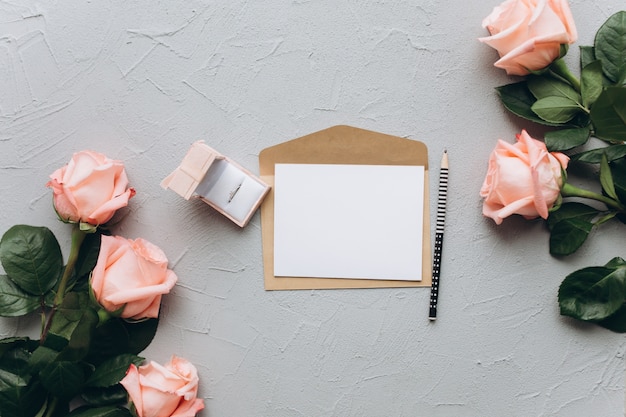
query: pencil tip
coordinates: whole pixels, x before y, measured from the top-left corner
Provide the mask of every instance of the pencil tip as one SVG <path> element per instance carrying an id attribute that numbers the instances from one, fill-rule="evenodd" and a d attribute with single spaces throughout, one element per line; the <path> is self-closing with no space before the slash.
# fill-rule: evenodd
<path id="1" fill-rule="evenodd" d="M 441 168 L 448 168 L 448 158 L 447 149 L 444 149 L 444 151 L 442 155 L 441 164 Z"/>

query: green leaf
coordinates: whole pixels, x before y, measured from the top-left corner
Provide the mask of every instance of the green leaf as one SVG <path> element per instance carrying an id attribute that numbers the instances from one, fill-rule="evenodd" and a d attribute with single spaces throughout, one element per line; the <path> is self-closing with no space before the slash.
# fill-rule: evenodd
<path id="1" fill-rule="evenodd" d="M 611 170 L 617 198 L 621 202 L 626 204 L 626 158 L 620 158 L 610 163 Z"/>
<path id="2" fill-rule="evenodd" d="M 87 354 L 91 346 L 92 337 L 98 324 L 99 320 L 97 313 L 90 307 L 88 295 L 84 293 L 68 292 L 54 317 L 46 340 L 45 345 L 55 349 L 61 352 L 60 359 L 67 360 L 80 360 Z M 66 342 L 53 344 L 55 337 Z"/>
<path id="3" fill-rule="evenodd" d="M 597 59 L 595 55 L 595 48 L 592 46 L 581 46 L 579 47 L 580 53 L 580 68 L 581 70 L 594 61 L 598 60 Z"/>
<path id="4" fill-rule="evenodd" d="M 79 321 L 82 317 L 86 308 L 89 307 L 89 298 L 87 294 L 83 293 L 74 292 L 70 292 L 66 294 L 62 303 L 58 308 L 58 312 L 64 316 L 67 320 L 75 322 Z"/>
<path id="5" fill-rule="evenodd" d="M 118 383 L 125 375 L 130 365 L 134 363 L 134 364 L 139 366 L 145 359 L 131 354 L 122 354 L 104 361 L 101 365 L 97 367 L 95 371 L 86 383 L 87 386 L 96 387 L 109 387 Z"/>
<path id="6" fill-rule="evenodd" d="M 595 61 L 601 61 L 596 57 L 595 52 L 595 48 L 592 46 L 580 46 L 580 65 L 581 73 L 584 68 L 590 64 Z M 613 84 L 613 82 L 607 78 L 601 69 L 601 78 L 602 86 L 609 86 Z"/>
<path id="7" fill-rule="evenodd" d="M 581 93 L 584 107 L 588 109 L 593 105 L 603 91 L 603 77 L 601 60 L 592 62 L 583 68 L 581 75 Z"/>
<path id="8" fill-rule="evenodd" d="M 41 344 L 46 347 L 52 349 L 60 353 L 67 345 L 69 341 L 65 338 L 52 333 L 48 333 L 48 334 Z"/>
<path id="9" fill-rule="evenodd" d="M 101 245 L 101 238 L 102 234 L 100 232 L 96 233 L 88 234 L 82 244 L 75 268 L 77 279 L 87 279 L 90 273 L 96 265 Z"/>
<path id="10" fill-rule="evenodd" d="M 57 240 L 48 228 L 23 225 L 16 225 L 9 229 L 3 236 L 0 242 L 0 260 L 5 271 L 11 280 L 24 290 L 34 295 L 43 295 L 55 285 L 61 274 L 63 267 L 63 260 L 61 250 Z"/>
<path id="11" fill-rule="evenodd" d="M 579 219 L 589 223 L 601 212 L 595 208 L 579 202 L 568 202 L 562 204 L 558 210 L 551 212 L 547 220 L 547 226 L 551 231 L 557 223 L 567 219 Z"/>
<path id="12" fill-rule="evenodd" d="M 0 392 L 9 390 L 15 387 L 24 387 L 28 385 L 30 378 L 14 373 L 4 369 L 0 369 Z"/>
<path id="13" fill-rule="evenodd" d="M 67 284 L 67 290 L 77 292 L 89 292 L 89 280 L 90 274 L 96 264 L 99 253 L 102 233 L 99 228 L 96 233 L 86 234 L 80 248 L 79 254 L 75 266 L 74 270 Z M 45 300 L 45 306 L 50 307 L 54 306 L 54 301 L 58 284 L 54 289 L 47 294 Z"/>
<path id="14" fill-rule="evenodd" d="M 67 341 L 71 338 L 73 333 L 78 325 L 84 313 L 83 306 L 78 299 L 79 299 L 80 295 L 74 292 L 71 292 L 66 294 L 63 301 L 52 321 L 48 336 L 53 335 L 59 336 Z"/>
<path id="15" fill-rule="evenodd" d="M 158 327 L 159 319 L 150 319 L 137 322 L 128 322 L 124 321 L 123 324 L 130 337 L 129 344 L 129 348 L 128 352 L 135 354 L 138 354 L 148 347 L 155 335 Z"/>
<path id="16" fill-rule="evenodd" d="M 564 125 L 561 126 L 563 127 L 586 127 L 590 125 L 590 120 L 589 115 L 590 114 L 585 111 L 581 111 L 576 114 L 576 115 L 572 120 L 572 121 Z"/>
<path id="17" fill-rule="evenodd" d="M 37 373 L 56 360 L 58 356 L 59 352 L 51 348 L 44 346 L 40 346 L 34 350 L 31 356 L 29 361 L 29 365 L 33 373 Z"/>
<path id="18" fill-rule="evenodd" d="M 69 414 L 70 410 L 70 401 L 58 401 L 55 405 L 50 399 L 35 417 L 65 417 Z M 49 414 L 51 410 L 49 408 L 54 405 L 55 406 L 52 414 Z"/>
<path id="19" fill-rule="evenodd" d="M 605 265 L 606 268 L 611 268 L 615 269 L 619 268 L 626 267 L 626 260 L 620 257 L 614 257 L 606 264 Z"/>
<path id="20" fill-rule="evenodd" d="M 550 97 L 559 97 L 568 98 L 572 101 L 577 102 L 581 102 L 581 96 L 572 86 L 560 80 L 547 76 L 530 76 L 527 78 L 528 88 L 536 99 L 540 99 Z"/>
<path id="21" fill-rule="evenodd" d="M 36 414 L 41 408 L 45 402 L 46 398 L 46 393 L 42 388 L 37 379 L 32 377 L 32 369 L 29 365 L 30 352 L 22 347 L 29 345 L 29 341 L 13 340 L 10 344 L 17 347 L 4 353 L 0 361 L 0 416 L 30 417 Z"/>
<path id="22" fill-rule="evenodd" d="M 120 384 L 117 384 L 110 387 L 86 387 L 81 395 L 81 399 L 88 405 L 93 406 L 103 406 L 120 404 L 126 404 L 128 401 L 128 394 L 124 387 Z"/>
<path id="23" fill-rule="evenodd" d="M 558 296 L 561 314 L 587 321 L 597 321 L 606 319 L 619 310 L 623 305 L 626 298 L 626 267 L 610 268 L 606 267 L 588 267 L 574 272 L 566 277 L 561 284 Z"/>
<path id="24" fill-rule="evenodd" d="M 608 18 L 606 22 L 602 25 L 596 34 L 595 41 L 595 54 L 598 59 L 602 60 L 604 73 L 615 84 L 622 85 L 626 77 L 626 11 L 619 11 Z"/>
<path id="25" fill-rule="evenodd" d="M 621 158 L 613 161 L 608 165 L 610 165 L 617 198 L 622 204 L 626 205 L 626 158 Z M 626 224 L 626 213 L 618 213 L 616 216 L 619 221 Z"/>
<path id="26" fill-rule="evenodd" d="M 133 417 L 129 410 L 121 407 L 109 406 L 105 407 L 94 408 L 90 407 L 82 407 L 75 410 L 70 413 L 67 417 Z"/>
<path id="27" fill-rule="evenodd" d="M 37 348 L 39 343 L 27 337 L 11 337 L 9 338 L 0 339 L 0 359 L 6 353 L 14 349 L 22 349 L 25 351 L 29 352 Z"/>
<path id="28" fill-rule="evenodd" d="M 551 123 L 544 120 L 539 117 L 532 111 L 531 107 L 535 103 L 536 99 L 530 91 L 526 81 L 510 84 L 495 88 L 496 89 L 504 106 L 512 113 L 522 118 L 541 124 L 551 126 L 560 126 L 560 123 Z"/>
<path id="29" fill-rule="evenodd" d="M 603 190 L 606 194 L 608 196 L 615 200 L 619 197 L 617 197 L 613 180 L 611 171 L 608 162 L 606 155 L 603 155 L 600 166 L 600 182 Z"/>
<path id="30" fill-rule="evenodd" d="M 0 316 L 11 317 L 23 316 L 36 310 L 40 304 L 40 297 L 32 295 L 26 292 L 19 287 L 5 275 L 0 275 Z"/>
<path id="31" fill-rule="evenodd" d="M 68 361 L 55 361 L 43 369 L 40 373 L 40 379 L 45 388 L 55 396 L 66 400 L 70 399 L 76 395 L 81 391 L 86 378 L 84 369 L 80 363 Z"/>
<path id="32" fill-rule="evenodd" d="M 614 332 L 621 333 L 626 333 L 626 303 L 616 312 L 607 318 L 596 323 L 601 326 Z"/>
<path id="33" fill-rule="evenodd" d="M 112 318 L 96 328 L 93 337 L 93 342 L 86 360 L 98 367 L 103 362 L 104 358 L 112 357 L 129 352 L 130 337 L 126 329 L 123 324 L 123 320 L 118 318 Z"/>
<path id="34" fill-rule="evenodd" d="M 600 95 L 591 109 L 590 116 L 595 129 L 595 134 L 598 138 L 609 141 L 616 142 L 626 141 L 626 88 L 620 87 L 607 87 Z"/>
<path id="35" fill-rule="evenodd" d="M 550 123 L 565 124 L 574 118 L 581 109 L 577 102 L 565 97 L 551 96 L 539 99 L 531 106 L 531 110 L 537 114 L 542 119 Z"/>
<path id="36" fill-rule="evenodd" d="M 593 224 L 581 218 L 570 218 L 557 222 L 552 228 L 550 238 L 550 254 L 554 256 L 565 256 L 573 253 L 580 248 L 587 238 L 593 227 Z"/>
<path id="37" fill-rule="evenodd" d="M 607 147 L 594 149 L 589 151 L 582 152 L 571 156 L 571 160 L 576 161 L 596 164 L 601 162 L 603 155 L 606 155 L 608 161 L 610 162 L 622 158 L 626 155 L 626 145 L 612 145 Z"/>
<path id="38" fill-rule="evenodd" d="M 148 346 L 156 333 L 158 323 L 158 319 L 151 319 L 134 323 L 127 322 L 121 319 L 111 319 L 102 325 L 98 326 L 95 332 L 89 355 L 87 360 L 97 366 L 102 363 L 102 358 L 115 356 L 128 353 L 134 354 L 138 354 Z"/>
<path id="39" fill-rule="evenodd" d="M 31 369 L 29 365 L 30 352 L 29 352 L 22 348 L 16 348 L 4 354 L 0 360 L 0 392 L 9 389 L 14 386 L 25 386 L 30 382 L 31 376 Z"/>
<path id="40" fill-rule="evenodd" d="M 34 381 L 33 383 L 27 386 L 19 386 L 6 390 L 0 391 L 0 416 L 5 417 L 33 417 L 39 412 L 46 402 L 46 392 L 38 381 Z"/>
<path id="41" fill-rule="evenodd" d="M 83 359 L 89 352 L 95 331 L 96 328 L 99 322 L 99 318 L 97 312 L 90 308 L 85 308 L 84 313 L 74 330 L 67 346 L 60 354 L 59 358 L 66 360 L 70 360 L 74 361 Z"/>
<path id="42" fill-rule="evenodd" d="M 556 151 L 563 151 L 568 150 L 586 143 L 590 136 L 590 127 L 564 129 L 547 132 L 545 135 L 545 143 L 547 147 L 551 152 Z"/>

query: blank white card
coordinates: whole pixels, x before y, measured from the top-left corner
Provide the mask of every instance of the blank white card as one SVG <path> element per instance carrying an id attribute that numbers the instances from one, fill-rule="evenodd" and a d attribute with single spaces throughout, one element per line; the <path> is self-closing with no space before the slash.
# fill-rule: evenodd
<path id="1" fill-rule="evenodd" d="M 274 190 L 274 276 L 279 277 L 302 277 L 403 280 L 419 281 L 422 277 L 423 212 L 424 204 L 424 166 L 418 166 L 304 164 L 276 164 Z"/>

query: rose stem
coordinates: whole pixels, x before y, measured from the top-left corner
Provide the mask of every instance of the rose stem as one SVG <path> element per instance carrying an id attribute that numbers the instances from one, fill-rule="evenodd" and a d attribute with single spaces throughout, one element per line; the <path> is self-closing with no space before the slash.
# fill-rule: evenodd
<path id="1" fill-rule="evenodd" d="M 62 303 L 67 288 L 67 284 L 76 264 L 80 250 L 80 248 L 87 234 L 79 228 L 78 225 L 74 225 L 72 232 L 70 255 L 69 253 L 67 264 L 60 282 L 54 301 L 54 307 L 56 307 Z"/>
<path id="2" fill-rule="evenodd" d="M 561 189 L 561 193 L 563 197 L 579 197 L 591 199 L 599 201 L 610 207 L 619 211 L 624 212 L 626 209 L 620 202 L 612 199 L 603 195 L 579 188 L 572 185 L 566 182 Z"/>
<path id="3" fill-rule="evenodd" d="M 58 307 L 62 303 L 67 287 L 68 281 L 71 276 L 77 261 L 81 246 L 87 234 L 87 233 L 81 230 L 78 224 L 74 224 L 72 231 L 70 252 L 68 256 L 68 261 L 62 276 L 55 296 L 53 305 L 45 327 L 42 331 L 41 339 L 40 343 L 43 343 L 50 328 L 53 318 Z"/>
<path id="4" fill-rule="evenodd" d="M 554 73 L 568 81 L 572 85 L 576 91 L 580 93 L 581 87 L 580 80 L 573 75 L 570 71 L 565 63 L 561 57 L 553 62 L 550 68 Z"/>

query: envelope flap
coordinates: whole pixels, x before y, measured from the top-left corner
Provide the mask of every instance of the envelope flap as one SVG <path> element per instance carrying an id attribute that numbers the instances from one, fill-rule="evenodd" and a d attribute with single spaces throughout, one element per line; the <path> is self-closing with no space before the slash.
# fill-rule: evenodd
<path id="1" fill-rule="evenodd" d="M 421 165 L 428 169 L 427 149 L 425 143 L 344 125 L 340 125 L 323 130 L 264 149 L 259 156 L 261 175 L 274 175 L 274 163 L 308 163 L 394 165 Z"/>

